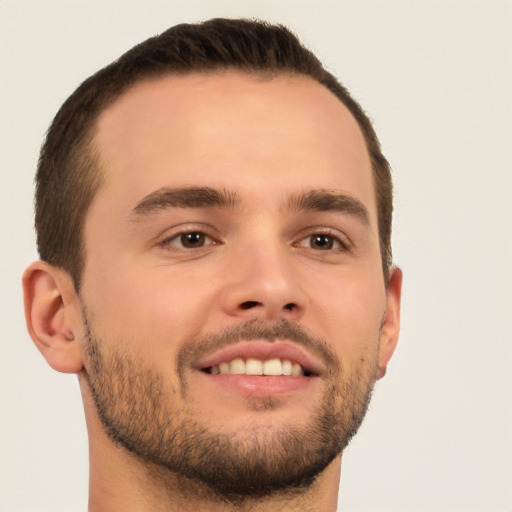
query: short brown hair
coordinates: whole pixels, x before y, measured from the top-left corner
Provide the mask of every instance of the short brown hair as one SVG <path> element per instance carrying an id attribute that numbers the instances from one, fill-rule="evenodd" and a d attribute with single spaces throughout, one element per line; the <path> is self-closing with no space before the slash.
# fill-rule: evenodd
<path id="1" fill-rule="evenodd" d="M 378 216 L 379 237 L 383 269 L 386 282 L 391 259 L 392 183 L 389 165 L 381 150 L 379 142 L 369 119 L 360 106 L 332 74 L 327 71 L 313 53 L 303 46 L 295 35 L 282 25 L 274 25 L 260 21 L 241 19 L 213 19 L 199 24 L 180 24 L 135 46 L 119 58 L 84 81 L 65 102 L 51 124 L 41 151 L 36 178 L 35 221 L 38 248 L 41 259 L 68 272 L 79 290 L 85 258 L 83 231 L 87 211 L 101 183 L 98 154 L 94 146 L 94 128 L 99 115 L 124 92 L 142 79 L 155 78 L 163 75 L 233 69 L 249 73 L 286 73 L 307 75 L 326 87 L 347 107 L 357 121 L 365 139 L 373 168 Z"/>

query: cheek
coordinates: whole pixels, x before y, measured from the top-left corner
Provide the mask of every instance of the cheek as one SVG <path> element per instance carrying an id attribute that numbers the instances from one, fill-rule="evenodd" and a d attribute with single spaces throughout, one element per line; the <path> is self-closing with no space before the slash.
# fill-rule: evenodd
<path id="1" fill-rule="evenodd" d="M 377 353 L 380 328 L 385 310 L 385 293 L 384 286 L 378 276 L 374 279 L 370 277 L 363 280 L 350 278 L 345 276 L 324 285 L 322 294 L 317 294 L 318 299 L 311 302 L 311 315 L 316 317 L 315 323 L 320 332 L 331 342 L 342 363 L 346 365 L 351 361 L 359 359 L 369 352 Z"/>
<path id="2" fill-rule="evenodd" d="M 170 268 L 161 267 L 147 268 L 138 271 L 134 265 L 118 265 L 107 274 L 112 277 L 105 279 L 106 272 L 89 273 L 88 279 L 84 281 L 84 299 L 98 332 L 111 343 L 120 343 L 133 349 L 142 348 L 146 357 L 152 353 L 162 355 L 176 353 L 184 343 L 200 334 L 217 295 L 211 287 L 203 285 L 181 272 L 177 272 Z"/>

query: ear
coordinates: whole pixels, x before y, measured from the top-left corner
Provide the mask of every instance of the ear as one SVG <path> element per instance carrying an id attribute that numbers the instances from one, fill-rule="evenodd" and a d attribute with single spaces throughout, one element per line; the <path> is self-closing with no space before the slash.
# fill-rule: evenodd
<path id="1" fill-rule="evenodd" d="M 24 297 L 25 318 L 30 336 L 50 366 L 55 370 L 66 373 L 79 373 L 83 366 L 78 341 L 82 326 L 80 303 L 71 278 L 67 272 L 41 261 L 34 261 L 25 271 L 22 278 Z"/>
<path id="2" fill-rule="evenodd" d="M 393 267 L 390 271 L 389 282 L 386 291 L 386 310 L 381 328 L 379 352 L 378 379 L 382 378 L 386 373 L 387 365 L 392 356 L 397 345 L 400 327 L 400 308 L 402 284 L 402 271 L 397 267 Z"/>

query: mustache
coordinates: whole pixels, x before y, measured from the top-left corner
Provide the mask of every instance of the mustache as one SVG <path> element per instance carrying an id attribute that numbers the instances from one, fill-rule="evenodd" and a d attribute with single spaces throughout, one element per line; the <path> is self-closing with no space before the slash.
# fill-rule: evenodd
<path id="1" fill-rule="evenodd" d="M 254 319 L 226 327 L 218 332 L 204 335 L 192 341 L 179 352 L 177 363 L 177 372 L 182 377 L 185 366 L 207 353 L 214 352 L 242 341 L 249 342 L 263 339 L 269 342 L 273 342 L 277 340 L 287 340 L 299 345 L 318 357 L 321 358 L 329 372 L 335 372 L 341 368 L 337 357 L 326 341 L 322 338 L 311 335 L 301 326 L 285 319 L 274 322 L 269 322 L 259 319 Z"/>

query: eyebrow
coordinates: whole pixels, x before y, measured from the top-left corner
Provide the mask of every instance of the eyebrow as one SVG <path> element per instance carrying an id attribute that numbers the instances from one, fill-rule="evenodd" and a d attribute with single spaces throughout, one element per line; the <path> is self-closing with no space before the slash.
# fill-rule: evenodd
<path id="1" fill-rule="evenodd" d="M 217 189 L 209 187 L 195 187 L 174 188 L 164 187 L 157 190 L 144 197 L 132 210 L 130 217 L 134 220 L 142 216 L 146 216 L 170 208 L 221 208 L 234 210 L 240 202 L 237 193 L 226 189 Z M 316 210 L 326 212 L 330 211 L 352 215 L 358 218 L 366 225 L 370 225 L 368 209 L 359 200 L 349 195 L 335 192 L 324 189 L 316 189 L 301 193 L 294 193 L 289 197 L 288 206 L 291 210 L 300 211 Z"/>
<path id="2" fill-rule="evenodd" d="M 323 189 L 317 189 L 297 194 L 293 194 L 289 200 L 289 208 L 293 210 L 305 210 L 330 211 L 352 215 L 359 219 L 366 225 L 370 225 L 370 219 L 368 211 L 362 202 L 352 196 Z"/>
<path id="3" fill-rule="evenodd" d="M 220 190 L 209 187 L 196 187 L 174 188 L 163 187 L 151 193 L 143 198 L 135 207 L 131 213 L 131 217 L 135 219 L 139 216 L 143 216 L 170 208 L 201 208 L 212 207 L 230 209 L 234 209 L 239 202 L 236 193 L 221 189 Z"/>

